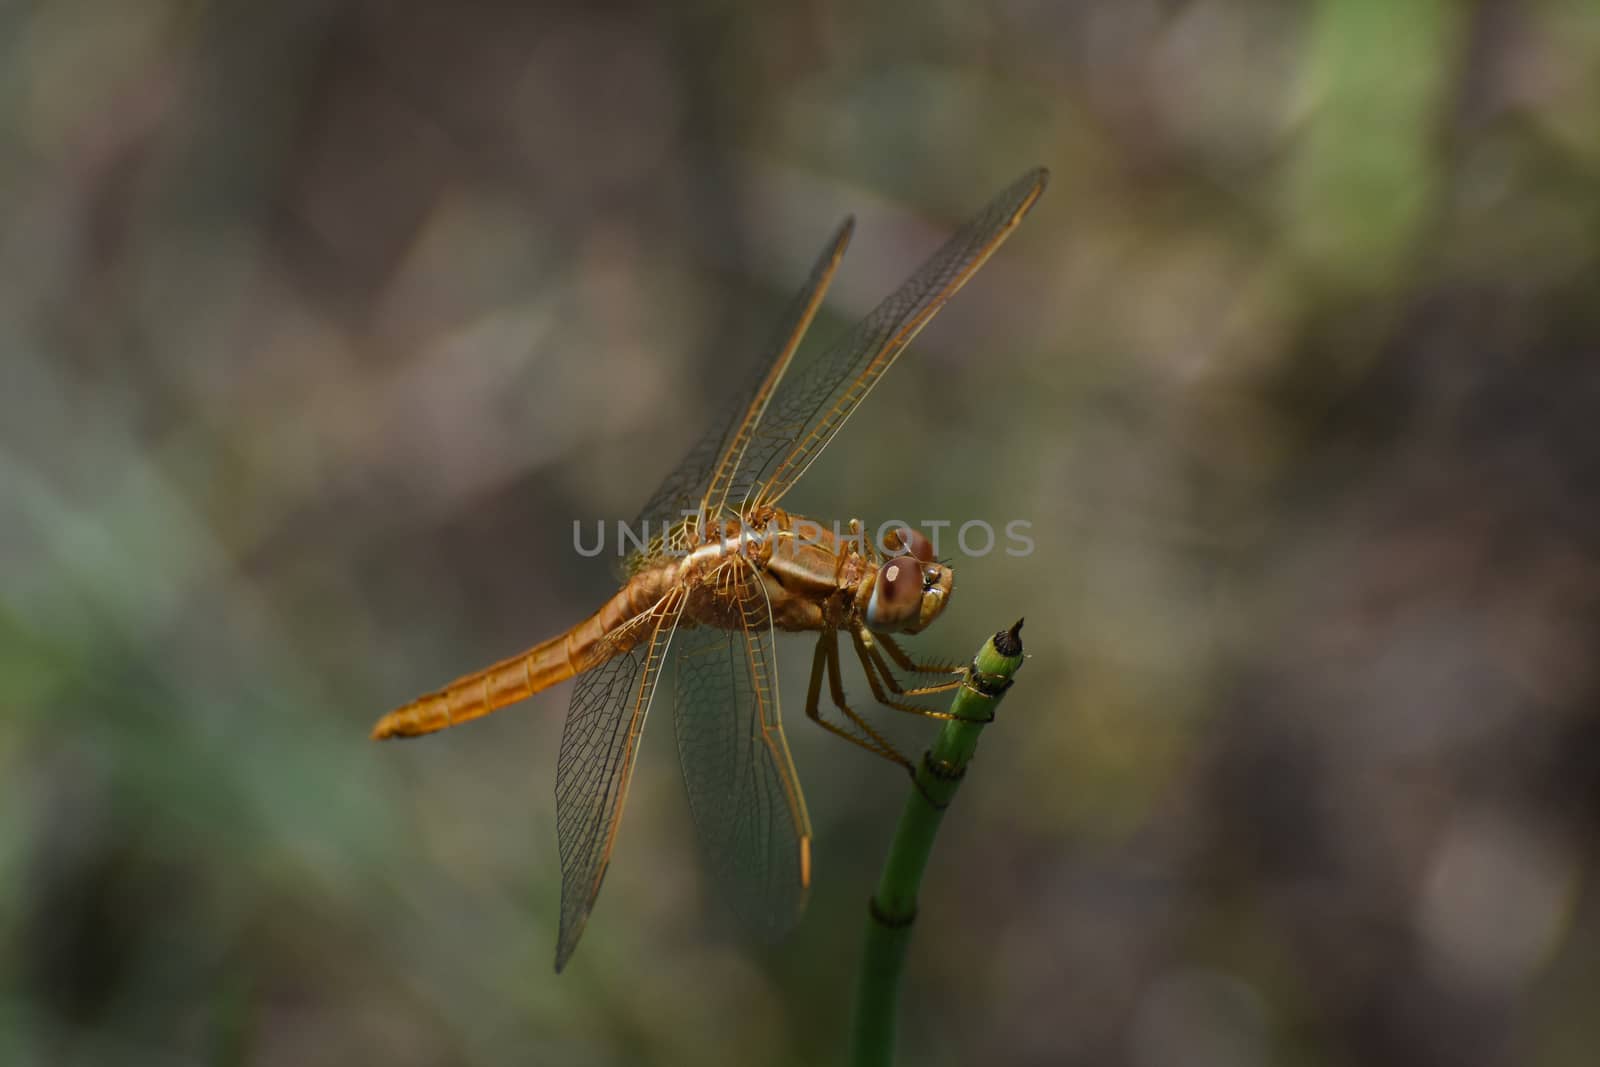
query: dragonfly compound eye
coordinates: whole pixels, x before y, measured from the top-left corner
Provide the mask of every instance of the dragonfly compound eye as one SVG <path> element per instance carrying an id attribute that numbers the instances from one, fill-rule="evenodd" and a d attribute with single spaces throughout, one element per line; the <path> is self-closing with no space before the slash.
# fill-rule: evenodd
<path id="1" fill-rule="evenodd" d="M 879 570 L 867 609 L 867 622 L 873 629 L 888 629 L 897 627 L 918 616 L 923 590 L 922 562 L 912 556 L 899 556 L 884 563 Z"/>
<path id="2" fill-rule="evenodd" d="M 932 542 L 919 531 L 906 526 L 896 526 L 884 536 L 884 548 L 888 551 L 907 554 L 924 563 L 934 562 L 934 552 Z"/>

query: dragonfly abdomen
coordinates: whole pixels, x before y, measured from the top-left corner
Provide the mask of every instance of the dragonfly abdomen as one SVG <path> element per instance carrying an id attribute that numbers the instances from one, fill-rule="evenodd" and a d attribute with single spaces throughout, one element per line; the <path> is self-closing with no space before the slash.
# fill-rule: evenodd
<path id="1" fill-rule="evenodd" d="M 608 642 L 604 640 L 650 603 L 652 575 L 636 576 L 595 613 L 568 630 L 520 654 L 465 676 L 384 715 L 372 730 L 373 739 L 418 736 L 477 719 L 540 692 L 631 648 L 636 641 L 621 633 Z"/>
<path id="2" fill-rule="evenodd" d="M 422 735 L 479 718 L 568 678 L 575 673 L 566 652 L 568 634 L 561 634 L 521 654 L 460 678 L 439 690 L 421 697 L 384 715 L 371 732 L 374 739 Z"/>

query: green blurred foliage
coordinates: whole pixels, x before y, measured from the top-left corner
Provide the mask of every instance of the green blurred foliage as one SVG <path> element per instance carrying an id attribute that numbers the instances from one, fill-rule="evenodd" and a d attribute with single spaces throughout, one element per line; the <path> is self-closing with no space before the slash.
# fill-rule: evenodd
<path id="1" fill-rule="evenodd" d="M 630 516 L 724 401 L 837 218 L 856 212 L 859 235 L 815 333 L 846 329 L 1004 181 L 1043 162 L 1053 185 L 1021 231 L 914 346 L 788 501 L 815 518 L 1030 520 L 1035 554 L 958 559 L 954 604 L 918 651 L 957 656 L 1021 613 L 1032 657 L 946 823 L 922 906 L 931 931 L 912 948 L 903 1047 L 918 1062 L 1578 1064 L 1593 1058 L 1600 739 L 1600 447 L 1600 9 L 1585 0 L 1380 3 L 1373 0 L 755 6 L 25 1 L 0 5 L 0 1063 L 810 1063 L 839 1056 L 862 911 L 904 792 L 903 776 L 797 721 L 789 729 L 818 830 L 812 907 L 788 942 L 755 948 L 733 930 L 698 868 L 665 713 L 654 716 L 605 893 L 570 971 L 551 974 L 558 882 L 552 792 L 566 690 L 415 745 L 371 746 L 365 731 L 386 708 L 570 625 L 612 590 L 610 569 L 572 553 L 572 521 Z M 780 670 L 794 720 L 810 649 L 796 638 Z M 892 722 L 911 747 L 929 731 Z"/>

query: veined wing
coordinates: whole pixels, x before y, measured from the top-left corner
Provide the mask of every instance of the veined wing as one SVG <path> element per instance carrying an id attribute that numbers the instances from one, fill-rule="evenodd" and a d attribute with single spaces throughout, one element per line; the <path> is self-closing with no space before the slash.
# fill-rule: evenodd
<path id="1" fill-rule="evenodd" d="M 791 928 L 802 910 L 810 878 L 810 821 L 781 724 L 770 604 L 760 580 L 741 559 L 729 563 L 748 569 L 737 583 L 743 625 L 733 630 L 696 630 L 681 638 L 675 652 L 675 724 L 683 775 L 697 832 L 712 875 L 738 915 L 753 932 L 772 941 Z"/>
<path id="2" fill-rule="evenodd" d="M 770 400 L 732 480 L 730 500 L 775 505 L 794 484 L 905 347 L 1004 242 L 1043 192 L 1049 174 L 1041 167 L 1026 174 L 996 196 L 982 212 L 958 231 L 905 282 L 845 337 L 817 355 L 795 362 Z"/>
<path id="3" fill-rule="evenodd" d="M 760 418 L 822 302 L 853 231 L 853 219 L 846 218 L 815 263 L 806 282 L 788 308 L 763 360 L 756 366 L 753 378 L 737 393 L 727 425 L 716 427 L 697 443 L 647 502 L 634 525 L 639 530 L 647 523 L 652 536 L 682 520 L 686 512 L 699 510 L 711 517 L 727 495 L 727 489 Z"/>
<path id="4" fill-rule="evenodd" d="M 666 654 L 682 611 L 684 595 L 676 589 L 607 640 L 615 644 L 637 642 L 579 676 L 563 730 L 556 779 L 558 840 L 562 872 L 561 913 L 556 963 L 558 973 L 574 952 L 600 889 L 609 862 L 636 759 L 638 744 Z"/>

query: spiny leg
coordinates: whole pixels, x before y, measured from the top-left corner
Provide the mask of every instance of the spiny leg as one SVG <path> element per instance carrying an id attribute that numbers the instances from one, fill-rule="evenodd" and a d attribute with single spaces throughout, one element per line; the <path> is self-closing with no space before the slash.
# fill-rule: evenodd
<path id="1" fill-rule="evenodd" d="M 851 631 L 852 640 L 874 698 L 878 703 L 896 710 L 938 720 L 949 720 L 954 717 L 949 713 L 893 698 L 885 690 L 885 686 L 897 697 L 949 691 L 959 686 L 962 680 L 958 679 L 936 686 L 907 691 L 895 679 L 871 640 L 871 635 L 860 631 Z"/>
<path id="2" fill-rule="evenodd" d="M 867 558 L 865 551 L 866 541 L 863 535 L 861 520 L 852 517 L 849 521 L 849 532 L 844 539 L 843 550 L 838 552 L 834 578 L 836 582 L 840 579 L 846 565 L 853 556 Z"/>
<path id="3" fill-rule="evenodd" d="M 927 663 L 918 663 L 887 634 L 877 634 L 876 641 L 888 650 L 889 654 L 901 668 L 911 673 L 930 674 L 965 674 L 967 666 L 948 662 L 931 661 Z"/>
<path id="4" fill-rule="evenodd" d="M 814 657 L 805 710 L 807 717 L 832 733 L 914 773 L 913 764 L 849 707 L 845 700 L 840 673 L 836 636 L 833 631 L 825 631 L 818 639 Z M 823 718 L 819 709 L 823 671 L 827 671 L 831 696 L 834 704 L 865 736 L 859 736 Z"/>
<path id="5" fill-rule="evenodd" d="M 876 638 L 867 630 L 860 635 L 858 645 L 864 643 L 884 682 L 892 692 L 900 696 L 917 696 L 938 694 L 951 691 L 959 687 L 965 679 L 967 672 L 965 668 L 952 668 L 950 672 L 960 675 L 948 681 L 925 686 L 908 689 L 902 686 L 877 645 L 881 635 Z"/>

